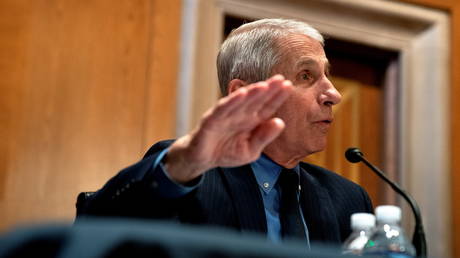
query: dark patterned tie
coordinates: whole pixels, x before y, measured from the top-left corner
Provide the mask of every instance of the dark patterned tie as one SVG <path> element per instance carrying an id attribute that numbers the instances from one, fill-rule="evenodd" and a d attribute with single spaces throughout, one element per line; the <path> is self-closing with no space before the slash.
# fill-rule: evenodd
<path id="1" fill-rule="evenodd" d="M 283 169 L 278 180 L 280 186 L 281 192 L 280 220 L 281 224 L 282 237 L 285 239 L 295 238 L 299 240 L 302 239 L 306 241 L 306 237 L 304 225 L 302 219 L 300 212 L 300 208 L 298 200 L 299 184 L 299 177 L 297 173 L 293 170 L 287 169 Z"/>

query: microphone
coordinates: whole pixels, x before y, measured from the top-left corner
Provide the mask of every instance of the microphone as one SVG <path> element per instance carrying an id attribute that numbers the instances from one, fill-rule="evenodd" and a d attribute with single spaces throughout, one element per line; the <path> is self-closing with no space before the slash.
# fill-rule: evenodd
<path id="1" fill-rule="evenodd" d="M 352 163 L 356 163 L 361 161 L 368 167 L 373 171 L 382 179 L 390 185 L 394 191 L 401 195 L 409 204 L 413 212 L 415 219 L 415 229 L 413 235 L 412 242 L 416 250 L 418 257 L 426 257 L 427 253 L 426 239 L 419 207 L 414 199 L 397 184 L 389 179 L 384 173 L 364 158 L 364 154 L 357 148 L 350 148 L 345 151 L 345 156 L 348 161 Z"/>

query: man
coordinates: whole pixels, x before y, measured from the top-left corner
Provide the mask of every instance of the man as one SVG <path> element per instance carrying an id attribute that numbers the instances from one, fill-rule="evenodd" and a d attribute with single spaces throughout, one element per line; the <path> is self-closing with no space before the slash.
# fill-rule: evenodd
<path id="1" fill-rule="evenodd" d="M 204 114 L 198 126 L 190 133 L 174 141 L 165 141 L 155 144 L 140 162 L 122 171 L 88 200 L 79 212 L 84 214 L 157 218 L 173 218 L 185 223 L 206 224 L 233 228 L 243 232 L 258 232 L 266 234 L 275 243 L 292 236 L 310 241 L 341 242 L 350 234 L 350 214 L 357 212 L 372 212 L 371 203 L 365 191 L 357 185 L 325 169 L 301 162 L 304 157 L 324 149 L 328 130 L 333 120 L 332 106 L 340 102 L 341 97 L 328 78 L 329 64 L 323 49 L 323 38 L 315 29 L 302 22 L 279 19 L 264 19 L 244 25 L 233 31 L 222 45 L 217 60 L 218 76 L 223 98 L 213 107 Z M 288 176 L 295 179 L 288 186 L 282 186 Z M 292 190 L 293 197 L 286 198 Z"/>

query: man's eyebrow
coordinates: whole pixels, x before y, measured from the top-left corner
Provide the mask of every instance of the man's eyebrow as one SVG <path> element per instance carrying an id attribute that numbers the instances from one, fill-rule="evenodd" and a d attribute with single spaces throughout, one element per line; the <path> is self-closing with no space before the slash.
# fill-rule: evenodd
<path id="1" fill-rule="evenodd" d="M 304 66 L 313 66 L 318 65 L 317 61 L 311 58 L 300 59 L 296 64 L 295 67 L 299 67 L 297 68 Z"/>
<path id="2" fill-rule="evenodd" d="M 314 59 L 310 58 L 306 58 L 301 60 L 296 63 L 295 67 L 299 68 L 303 66 L 319 66 L 318 62 Z M 324 73 L 328 76 L 329 76 L 331 67 L 331 65 L 327 59 L 325 62 Z"/>

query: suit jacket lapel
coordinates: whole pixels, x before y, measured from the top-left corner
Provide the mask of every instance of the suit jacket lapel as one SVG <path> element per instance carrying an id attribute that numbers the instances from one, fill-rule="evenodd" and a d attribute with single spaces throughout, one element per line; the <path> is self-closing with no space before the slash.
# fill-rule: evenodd
<path id="1" fill-rule="evenodd" d="M 222 168 L 223 176 L 227 181 L 230 194 L 243 232 L 252 232 L 267 233 L 267 225 L 265 212 L 262 197 L 256 180 L 250 165 L 245 165 L 245 166 L 233 168 Z"/>
<path id="2" fill-rule="evenodd" d="M 308 174 L 308 172 L 301 168 L 300 177 L 301 190 L 300 199 L 301 205 L 306 223 L 308 228 L 310 241 L 335 242 L 340 242 L 340 232 L 336 214 L 330 197 L 328 193 L 315 178 Z"/>

